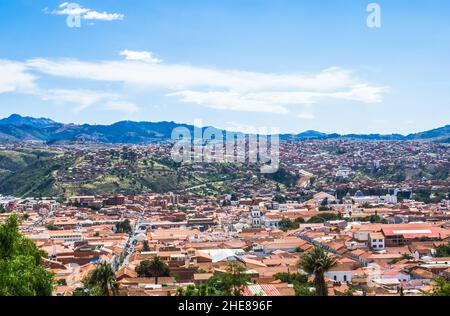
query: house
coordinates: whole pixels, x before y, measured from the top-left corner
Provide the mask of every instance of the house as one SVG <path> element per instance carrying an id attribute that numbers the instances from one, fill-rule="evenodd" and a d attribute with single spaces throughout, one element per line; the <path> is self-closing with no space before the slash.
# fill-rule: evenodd
<path id="1" fill-rule="evenodd" d="M 357 241 L 364 242 L 368 242 L 369 240 L 369 235 L 372 233 L 376 232 L 380 232 L 385 225 L 381 224 L 363 224 L 365 225 L 361 225 L 355 229 L 353 236 Z"/>
<path id="2" fill-rule="evenodd" d="M 336 202 L 336 200 L 335 196 L 332 195 L 324 192 L 319 192 L 313 196 L 313 199 L 316 204 L 319 205 L 323 203 L 323 201 L 327 201 L 328 203 L 332 203 Z"/>
<path id="3" fill-rule="evenodd" d="M 83 240 L 83 234 L 75 231 L 67 230 L 69 231 L 52 231 L 48 232 L 49 238 L 50 240 L 57 241 L 62 241 L 66 243 L 72 243 L 79 242 Z"/>
<path id="4" fill-rule="evenodd" d="M 263 222 L 265 227 L 268 228 L 279 228 L 281 220 L 283 219 L 281 215 L 280 217 L 280 214 L 276 214 L 268 213 L 263 216 Z"/>
<path id="5" fill-rule="evenodd" d="M 264 251 L 267 254 L 275 252 L 273 251 L 282 250 L 288 252 L 295 252 L 299 249 L 301 249 L 308 243 L 302 239 L 289 237 L 291 238 L 277 239 L 273 241 L 267 241 L 262 243 Z"/>
<path id="6" fill-rule="evenodd" d="M 370 233 L 369 236 L 369 245 L 372 250 L 377 251 L 381 251 L 385 249 L 385 238 L 383 234 L 381 233 L 375 232 L 377 233 Z"/>
<path id="7" fill-rule="evenodd" d="M 439 240 L 440 236 L 441 228 L 435 227 L 428 223 L 422 224 L 410 224 L 390 225 L 386 225 L 382 227 L 382 232 L 385 237 L 385 242 L 387 247 L 409 245 L 414 241 L 429 240 Z"/>
<path id="8" fill-rule="evenodd" d="M 206 283 L 210 278 L 214 276 L 214 274 L 212 273 L 195 273 L 194 276 L 194 281 L 195 285 L 201 285 Z"/>
<path id="9" fill-rule="evenodd" d="M 325 273 L 325 277 L 335 282 L 350 283 L 352 283 L 353 272 L 351 271 L 353 270 L 351 266 L 344 264 L 338 264 Z"/>

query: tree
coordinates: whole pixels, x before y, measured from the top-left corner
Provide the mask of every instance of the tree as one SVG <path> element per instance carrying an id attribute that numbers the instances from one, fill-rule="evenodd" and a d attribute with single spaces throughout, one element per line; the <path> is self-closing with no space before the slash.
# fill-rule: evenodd
<path id="1" fill-rule="evenodd" d="M 273 197 L 272 201 L 277 202 L 281 204 L 285 204 L 287 202 L 286 198 L 282 195 L 281 194 L 277 194 Z"/>
<path id="2" fill-rule="evenodd" d="M 346 291 L 341 293 L 339 292 L 336 293 L 337 296 L 354 296 L 354 292 L 350 289 L 346 290 Z"/>
<path id="3" fill-rule="evenodd" d="M 57 226 L 53 224 L 49 224 L 45 227 L 50 231 L 56 231 L 60 230 L 60 227 Z"/>
<path id="4" fill-rule="evenodd" d="M 435 279 L 434 282 L 434 286 L 435 284 L 433 291 L 430 292 L 425 294 L 427 296 L 450 296 L 450 284 L 446 278 L 442 277 Z"/>
<path id="5" fill-rule="evenodd" d="M 274 278 L 279 280 L 282 282 L 294 285 L 294 289 L 296 296 L 316 296 L 315 291 L 311 290 L 312 285 L 308 280 L 308 276 L 306 275 L 301 274 L 297 273 L 278 273 L 274 275 Z"/>
<path id="6" fill-rule="evenodd" d="M 384 219 L 377 215 L 371 215 L 371 216 L 356 218 L 349 220 L 352 221 L 368 222 L 373 223 L 380 223 L 387 224 L 388 222 L 388 221 Z"/>
<path id="7" fill-rule="evenodd" d="M 4 224 L 0 225 L 0 296 L 51 296 L 54 284 L 53 274 L 45 270 L 41 265 L 41 261 L 42 257 L 46 257 L 45 253 L 37 248 L 33 241 L 22 235 L 19 230 L 20 219 L 15 213 L 8 218 Z"/>
<path id="8" fill-rule="evenodd" d="M 149 244 L 147 240 L 144 240 L 143 245 L 142 253 L 143 252 L 149 252 L 151 250 Z"/>
<path id="9" fill-rule="evenodd" d="M 317 248 L 305 254 L 301 259 L 299 263 L 299 267 L 309 274 L 314 275 L 314 283 L 316 290 L 317 296 L 327 296 L 328 293 L 324 277 L 324 274 L 330 269 L 336 265 L 336 261 L 327 255 L 327 253 L 323 249 L 315 247 Z"/>
<path id="10" fill-rule="evenodd" d="M 67 286 L 67 282 L 66 279 L 61 279 L 57 281 L 57 285 L 60 286 Z"/>
<path id="11" fill-rule="evenodd" d="M 303 283 L 295 283 L 294 286 L 295 295 L 298 296 L 316 296 L 316 295 L 315 291 L 310 288 L 312 287 L 307 284 Z"/>
<path id="12" fill-rule="evenodd" d="M 279 169 L 276 173 L 270 174 L 265 174 L 264 176 L 269 179 L 282 184 L 286 186 L 287 187 L 292 187 L 296 185 L 298 181 L 299 177 L 298 175 L 291 172 L 283 168 L 279 168 Z"/>
<path id="13" fill-rule="evenodd" d="M 237 262 L 231 262 L 228 266 L 227 268 L 228 276 L 231 287 L 231 294 L 234 296 L 242 296 L 244 290 L 247 285 L 250 281 L 250 277 L 246 274 L 246 270 L 245 266 Z"/>
<path id="14" fill-rule="evenodd" d="M 114 296 L 118 293 L 118 285 L 115 274 L 110 264 L 106 262 L 102 262 L 104 263 L 99 264 L 96 268 L 84 282 L 85 287 L 95 296 L 111 296 L 111 294 Z"/>
<path id="15" fill-rule="evenodd" d="M 197 286 L 190 285 L 185 289 L 181 288 L 177 290 L 177 296 L 242 296 L 245 288 L 250 281 L 250 277 L 244 272 L 246 271 L 245 266 L 237 262 L 232 262 L 228 265 L 226 273 L 217 273 L 208 280 L 205 284 Z"/>
<path id="16" fill-rule="evenodd" d="M 450 257 L 450 243 L 446 244 L 448 245 L 441 245 L 436 248 L 436 252 L 434 255 L 434 257 L 441 258 Z"/>
<path id="17" fill-rule="evenodd" d="M 282 231 L 286 232 L 290 230 L 294 230 L 299 228 L 299 223 L 291 221 L 291 220 L 287 218 L 283 218 L 279 223 L 279 227 Z"/>
<path id="18" fill-rule="evenodd" d="M 230 278 L 228 274 L 226 273 L 216 273 L 207 281 L 207 285 L 212 288 L 214 288 L 217 294 L 217 296 L 232 296 L 232 287 Z"/>
<path id="19" fill-rule="evenodd" d="M 170 276 L 170 270 L 168 266 L 158 257 L 156 256 L 150 261 L 146 260 L 142 261 L 138 267 L 137 266 L 135 270 L 139 277 L 155 277 L 155 283 L 158 284 L 158 278 L 161 277 L 166 277 Z"/>
<path id="20" fill-rule="evenodd" d="M 5 207 L 1 204 L 0 205 L 0 214 L 2 214 L 6 213 L 6 211 Z"/>
<path id="21" fill-rule="evenodd" d="M 79 296 L 77 297 L 84 296 L 92 296 L 89 290 L 85 288 L 77 288 L 72 292 L 72 296 Z"/>
<path id="22" fill-rule="evenodd" d="M 189 285 L 186 289 L 180 288 L 177 291 L 177 296 L 192 297 L 204 297 L 217 296 L 217 290 L 213 287 L 207 284 L 206 284 L 201 285 L 193 286 L 195 285 Z"/>
<path id="23" fill-rule="evenodd" d="M 340 216 L 333 213 L 323 213 L 319 215 L 313 217 L 308 220 L 308 223 L 324 223 L 328 221 L 339 220 L 340 218 Z"/>
<path id="24" fill-rule="evenodd" d="M 125 233 L 129 234 L 132 232 L 132 228 L 128 219 L 127 219 L 124 221 L 116 224 L 115 229 L 116 227 L 116 233 Z"/>
<path id="25" fill-rule="evenodd" d="M 295 273 L 278 273 L 274 275 L 274 278 L 281 281 L 282 282 L 291 284 L 298 283 L 308 283 L 308 278 L 306 275 Z"/>
<path id="26" fill-rule="evenodd" d="M 250 281 L 250 276 L 245 273 L 246 269 L 243 265 L 237 262 L 232 262 L 228 265 L 226 273 L 217 273 L 207 281 L 207 287 L 214 289 L 214 295 L 221 296 L 242 296 L 245 288 Z M 210 294 L 212 291 L 210 289 Z"/>

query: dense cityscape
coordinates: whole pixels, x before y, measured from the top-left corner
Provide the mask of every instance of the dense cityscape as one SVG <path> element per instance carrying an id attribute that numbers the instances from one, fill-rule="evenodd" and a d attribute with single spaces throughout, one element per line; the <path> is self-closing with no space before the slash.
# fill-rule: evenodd
<path id="1" fill-rule="evenodd" d="M 75 142 L 48 144 L 37 142 L 8 142 L 0 145 L 0 206 L 3 229 L 15 223 L 26 238 L 30 239 L 43 254 L 40 264 L 52 279 L 50 294 L 61 296 L 125 295 L 130 296 L 206 296 L 225 295 L 248 296 L 423 296 L 438 291 L 435 284 L 450 278 L 450 152 L 448 144 L 428 141 L 381 141 L 342 139 L 311 139 L 302 141 L 282 141 L 280 145 L 280 169 L 274 174 L 261 174 L 255 165 L 238 163 L 173 163 L 170 154 L 171 144 L 128 145 Z M 92 279 L 102 268 L 110 272 L 111 281 L 106 285 Z M 317 256 L 329 261 L 321 276 L 313 272 Z"/>
<path id="2" fill-rule="evenodd" d="M 450 1 L 366 0 L 339 1 L 257 0 L 151 0 L 130 1 L 108 0 L 36 0 L 0 1 L 0 173 L 0 298 L 16 310 L 28 307 L 34 312 L 85 313 L 132 315 L 179 312 L 197 315 L 244 312 L 284 314 L 320 313 L 363 313 L 376 308 L 379 313 L 392 312 L 389 301 L 404 315 L 419 310 L 420 301 L 428 311 L 440 309 L 433 301 L 450 297 L 450 26 Z"/>

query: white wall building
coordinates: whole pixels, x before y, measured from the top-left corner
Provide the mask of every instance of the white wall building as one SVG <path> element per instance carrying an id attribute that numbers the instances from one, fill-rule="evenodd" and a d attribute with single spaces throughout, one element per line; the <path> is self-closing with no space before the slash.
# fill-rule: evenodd
<path id="1" fill-rule="evenodd" d="M 370 233 L 369 236 L 369 245 L 373 251 L 381 251 L 385 249 L 385 237 L 380 233 Z"/>
<path id="2" fill-rule="evenodd" d="M 325 273 L 325 277 L 335 282 L 348 283 L 352 283 L 352 279 L 353 273 L 352 269 L 349 266 L 345 265 L 338 265 Z"/>

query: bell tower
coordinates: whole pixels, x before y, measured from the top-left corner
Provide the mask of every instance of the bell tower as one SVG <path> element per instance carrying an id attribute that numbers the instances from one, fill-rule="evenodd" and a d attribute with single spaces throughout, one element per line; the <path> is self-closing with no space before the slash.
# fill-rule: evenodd
<path id="1" fill-rule="evenodd" d="M 260 208 L 257 206 L 253 206 L 251 211 L 252 225 L 253 228 L 260 228 L 262 225 L 262 214 Z"/>

